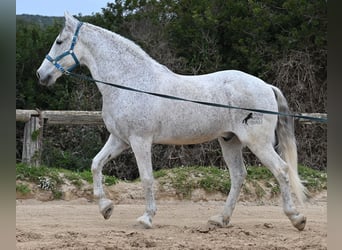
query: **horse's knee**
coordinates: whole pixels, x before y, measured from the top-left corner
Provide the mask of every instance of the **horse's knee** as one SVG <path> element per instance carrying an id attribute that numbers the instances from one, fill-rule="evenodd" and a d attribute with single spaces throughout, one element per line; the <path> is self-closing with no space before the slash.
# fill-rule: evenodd
<path id="1" fill-rule="evenodd" d="M 238 185 L 238 187 L 242 186 L 243 183 L 247 175 L 247 171 L 246 171 L 245 167 L 242 166 L 234 171 L 230 170 L 230 173 L 232 177 L 231 180 L 234 184 Z"/>
<path id="2" fill-rule="evenodd" d="M 101 170 L 101 162 L 95 157 L 92 161 L 91 167 L 91 171 L 93 175 L 99 173 Z"/>
<path id="3" fill-rule="evenodd" d="M 91 165 L 91 169 L 95 168 L 96 165 L 98 165 L 98 160 L 96 159 L 96 155 L 92 160 Z"/>
<path id="4" fill-rule="evenodd" d="M 239 174 L 242 180 L 243 179 L 244 180 L 245 179 L 247 175 L 247 171 L 245 167 L 244 166 L 240 168 L 240 170 Z"/>

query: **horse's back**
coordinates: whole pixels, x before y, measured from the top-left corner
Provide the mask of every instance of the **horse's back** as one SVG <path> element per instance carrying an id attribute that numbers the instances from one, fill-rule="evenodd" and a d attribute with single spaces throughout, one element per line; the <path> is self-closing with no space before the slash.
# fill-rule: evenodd
<path id="1" fill-rule="evenodd" d="M 246 108 L 273 109 L 277 108 L 275 97 L 271 86 L 259 78 L 244 72 L 237 70 L 225 70 L 207 74 L 191 76 L 181 75 L 177 75 L 179 82 L 176 90 L 180 95 L 183 90 L 185 93 L 189 92 L 190 98 L 192 95 L 202 101 L 214 102 L 223 104 L 227 104 Z M 172 88 L 172 83 L 169 87 Z"/>

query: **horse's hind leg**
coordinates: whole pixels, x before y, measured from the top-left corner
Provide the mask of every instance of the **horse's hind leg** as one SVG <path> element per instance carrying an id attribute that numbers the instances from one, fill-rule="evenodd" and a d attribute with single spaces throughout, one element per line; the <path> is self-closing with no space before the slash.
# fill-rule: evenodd
<path id="1" fill-rule="evenodd" d="M 107 219 L 112 215 L 113 205 L 112 201 L 106 198 L 105 195 L 102 184 L 102 168 L 109 160 L 114 158 L 120 154 L 124 149 L 128 148 L 128 145 L 112 135 L 111 134 L 103 148 L 100 151 L 94 158 L 92 162 L 91 171 L 92 169 L 93 178 L 94 196 L 99 199 L 99 209 L 104 218 Z"/>
<path id="2" fill-rule="evenodd" d="M 145 196 L 146 208 L 145 212 L 142 216 L 137 219 L 139 223 L 143 225 L 146 228 L 152 228 L 152 219 L 156 212 L 156 206 L 154 196 L 153 185 L 154 179 L 152 170 L 151 151 L 152 143 L 150 139 L 148 138 L 135 137 L 131 137 L 130 141 L 132 149 L 135 155 L 139 171 L 140 178 L 144 188 Z"/>
<path id="3" fill-rule="evenodd" d="M 299 230 L 303 230 L 305 226 L 306 222 L 306 218 L 296 210 L 295 206 L 293 202 L 291 194 L 291 190 L 289 182 L 288 166 L 275 151 L 271 144 L 265 146 L 258 144 L 254 143 L 247 146 L 251 149 L 251 150 L 260 160 L 266 167 L 268 167 L 273 174 L 276 178 L 280 186 L 281 193 L 283 202 L 283 208 L 284 212 L 290 220 L 294 227 L 295 227 Z"/>
<path id="4" fill-rule="evenodd" d="M 243 163 L 242 152 L 242 145 L 238 138 L 235 136 L 228 141 L 226 141 L 220 137 L 219 142 L 221 146 L 224 159 L 229 169 L 230 174 L 231 178 L 231 186 L 230 191 L 225 204 L 222 214 L 217 215 L 210 218 L 209 223 L 221 227 L 228 225 L 240 193 L 241 188 L 247 173 L 245 167 Z"/>

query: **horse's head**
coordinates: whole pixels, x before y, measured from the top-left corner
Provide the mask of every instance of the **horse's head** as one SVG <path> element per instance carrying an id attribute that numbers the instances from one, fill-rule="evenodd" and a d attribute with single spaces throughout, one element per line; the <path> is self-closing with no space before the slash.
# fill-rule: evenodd
<path id="1" fill-rule="evenodd" d="M 65 13 L 65 25 L 63 29 L 57 37 L 50 50 L 48 54 L 37 71 L 37 76 L 41 84 L 46 85 L 52 85 L 63 73 L 67 74 L 77 66 L 80 64 L 76 55 L 81 54 L 77 52 L 81 51 L 80 50 L 78 45 L 77 47 L 78 34 L 81 27 L 82 23 L 68 13 Z"/>

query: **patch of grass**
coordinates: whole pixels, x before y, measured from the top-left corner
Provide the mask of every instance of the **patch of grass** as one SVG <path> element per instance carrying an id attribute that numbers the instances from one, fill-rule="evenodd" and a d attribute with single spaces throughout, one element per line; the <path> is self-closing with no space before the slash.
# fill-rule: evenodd
<path id="1" fill-rule="evenodd" d="M 70 180 L 72 184 L 79 187 L 82 186 L 82 180 L 83 180 L 89 183 L 93 183 L 93 179 L 92 172 L 89 170 L 85 170 L 81 172 L 76 172 L 69 170 L 67 170 L 63 169 L 64 176 L 69 180 Z M 103 180 L 105 185 L 109 186 L 114 185 L 118 182 L 118 179 L 116 177 L 112 176 L 103 175 Z"/>
<path id="2" fill-rule="evenodd" d="M 173 187 L 177 193 L 181 195 L 185 198 L 190 198 L 193 190 L 198 188 L 202 188 L 208 192 L 216 192 L 216 191 L 228 194 L 230 190 L 231 182 L 229 172 L 215 167 L 210 167 L 195 166 L 191 167 L 182 167 L 170 169 L 163 169 L 154 172 L 154 177 L 159 181 L 161 188 L 169 186 Z M 265 167 L 258 167 L 250 166 L 245 169 L 247 169 L 247 173 L 246 182 L 250 183 L 250 187 L 254 190 L 255 194 L 260 198 L 266 194 L 266 189 L 270 190 L 272 195 L 280 195 L 280 188 L 278 183 L 272 173 Z M 327 174 L 304 166 L 299 166 L 298 170 L 299 174 L 305 185 L 311 192 L 323 190 L 327 188 Z M 243 191 L 250 194 L 252 192 L 243 184 Z"/>
<path id="3" fill-rule="evenodd" d="M 181 194 L 185 197 L 189 198 L 191 195 L 192 190 L 196 188 L 195 182 L 193 178 L 191 178 L 191 171 L 183 171 L 183 169 L 181 168 L 174 168 L 171 175 L 172 184 L 177 191 L 177 192 Z"/>
<path id="4" fill-rule="evenodd" d="M 45 166 L 35 167 L 20 163 L 16 165 L 16 179 L 19 180 L 24 180 L 33 182 L 38 184 L 43 181 L 42 180 L 43 177 L 49 180 L 57 185 L 63 184 L 63 180 L 59 177 L 59 173 L 58 169 L 53 168 L 49 168 Z"/>
<path id="5" fill-rule="evenodd" d="M 71 171 L 70 170 L 60 169 L 60 172 L 63 173 L 65 178 L 69 180 L 72 184 L 78 187 L 81 187 L 83 185 L 82 180 L 82 176 L 81 178 L 80 173 Z"/>
<path id="6" fill-rule="evenodd" d="M 255 189 L 255 194 L 256 194 L 258 198 L 262 198 L 266 193 L 266 192 L 262 186 L 256 181 L 252 181 L 252 183 Z"/>
<path id="7" fill-rule="evenodd" d="M 89 183 L 93 182 L 92 174 L 90 170 L 86 170 L 81 172 L 75 172 L 70 170 L 57 168 L 53 168 L 42 166 L 35 167 L 20 163 L 16 165 L 16 180 L 20 180 L 32 182 L 36 184 L 39 188 L 43 190 L 52 191 L 53 195 L 56 200 L 62 198 L 61 185 L 65 183 L 63 180 L 68 180 L 74 185 L 79 188 L 83 185 L 83 181 L 87 181 Z M 117 177 L 107 176 L 105 174 L 103 179 L 105 185 L 110 186 L 116 184 L 118 181 Z M 21 192 L 26 192 L 25 188 L 19 184 L 19 187 L 17 184 L 17 190 L 21 190 Z"/>
<path id="8" fill-rule="evenodd" d="M 69 178 L 72 184 L 78 187 L 81 187 L 83 184 L 82 179 L 78 175 L 73 173 L 73 174 L 70 175 Z"/>
<path id="9" fill-rule="evenodd" d="M 16 192 L 18 192 L 22 194 L 23 195 L 25 195 L 31 192 L 31 189 L 25 184 L 16 184 Z"/>
<path id="10" fill-rule="evenodd" d="M 106 176 L 105 174 L 104 179 L 104 183 L 106 186 L 110 186 L 115 185 L 118 181 L 118 179 L 116 177 L 112 176 Z"/>
<path id="11" fill-rule="evenodd" d="M 60 190 L 55 189 L 53 190 L 52 191 L 52 192 L 54 199 L 61 199 L 63 194 L 62 193 Z"/>
<path id="12" fill-rule="evenodd" d="M 211 168 L 204 168 L 203 170 L 203 174 L 202 178 L 199 182 L 199 186 L 209 192 L 217 191 L 228 194 L 230 190 L 231 183 L 230 182 L 230 177 L 228 171 L 227 171 L 213 167 L 209 167 Z"/>
<path id="13" fill-rule="evenodd" d="M 186 198 L 191 197 L 191 194 L 194 189 L 201 188 L 209 192 L 219 191 L 224 193 L 228 193 L 230 189 L 230 180 L 228 171 L 223 170 L 215 167 L 210 167 L 194 166 L 192 167 L 184 167 L 176 168 L 165 170 L 161 170 L 154 172 L 155 179 L 158 179 L 161 185 L 170 185 L 177 190 L 176 192 Z"/>
<path id="14" fill-rule="evenodd" d="M 183 167 L 158 170 L 153 173 L 155 178 L 158 179 L 161 188 L 171 187 L 175 189 L 177 194 L 181 195 L 184 198 L 190 198 L 193 190 L 201 188 L 208 192 L 220 192 L 228 194 L 230 190 L 231 182 L 228 170 L 220 169 L 216 167 L 191 166 L 189 167 Z M 76 172 L 65 169 L 51 168 L 45 166 L 37 167 L 31 167 L 25 164 L 17 164 L 16 169 L 16 179 L 35 183 L 43 190 L 50 190 L 56 199 L 62 198 L 61 186 L 64 182 L 62 176 L 76 186 L 81 188 L 84 180 L 91 184 L 93 181 L 91 170 L 85 170 L 81 172 Z M 247 170 L 246 182 L 250 183 L 249 188 L 253 189 L 258 197 L 263 197 L 265 194 L 265 187 L 274 195 L 278 195 L 280 191 L 279 185 L 270 171 L 264 167 L 255 167 L 249 166 Z M 318 192 L 327 188 L 327 176 L 326 172 L 322 172 L 303 166 L 299 166 L 298 169 L 300 177 L 304 181 L 304 185 L 308 188 L 310 192 Z M 119 180 L 115 177 L 104 175 L 103 181 L 106 186 L 115 185 Z M 29 188 L 23 184 L 17 184 L 16 190 L 24 194 L 30 192 Z M 244 192 L 251 193 L 251 191 L 247 189 L 246 185 L 243 185 Z"/>
<path id="15" fill-rule="evenodd" d="M 308 189 L 309 191 L 314 192 L 321 191 L 327 189 L 327 173 L 320 171 L 302 165 L 298 165 L 298 173 L 303 183 Z M 270 184 L 274 193 L 280 193 L 280 189 L 278 184 L 276 180 L 271 171 L 264 167 L 258 167 L 250 166 L 246 168 L 248 174 L 246 178 L 248 181 L 253 180 L 261 180 L 266 182 L 266 185 Z M 271 185 L 269 182 L 276 183 Z"/>
<path id="16" fill-rule="evenodd" d="M 279 195 L 280 193 L 280 187 L 278 183 L 274 183 L 276 184 L 272 185 L 271 190 L 271 194 L 275 196 L 275 195 Z"/>
<path id="17" fill-rule="evenodd" d="M 86 170 L 78 173 L 82 179 L 88 182 L 89 183 L 93 183 L 93 179 L 92 172 L 90 170 Z"/>
<path id="18" fill-rule="evenodd" d="M 249 166 L 247 167 L 246 168 L 247 172 L 247 176 L 246 179 L 249 180 L 271 180 L 271 179 L 275 180 L 274 176 L 273 175 L 270 170 L 269 171 L 266 167 L 260 166 Z"/>
<path id="19" fill-rule="evenodd" d="M 153 174 L 155 179 L 156 179 L 166 176 L 168 172 L 167 171 L 166 169 L 161 169 L 157 171 L 154 171 Z"/>
<path id="20" fill-rule="evenodd" d="M 250 188 L 247 187 L 247 185 L 243 185 L 242 188 L 242 192 L 246 194 L 247 195 L 251 195 L 252 193 L 250 189 Z"/>
<path id="21" fill-rule="evenodd" d="M 327 188 L 327 173 L 325 172 L 319 171 L 299 164 L 298 169 L 299 175 L 302 180 L 303 180 L 303 184 L 307 187 L 309 191 L 316 191 L 326 190 Z"/>

